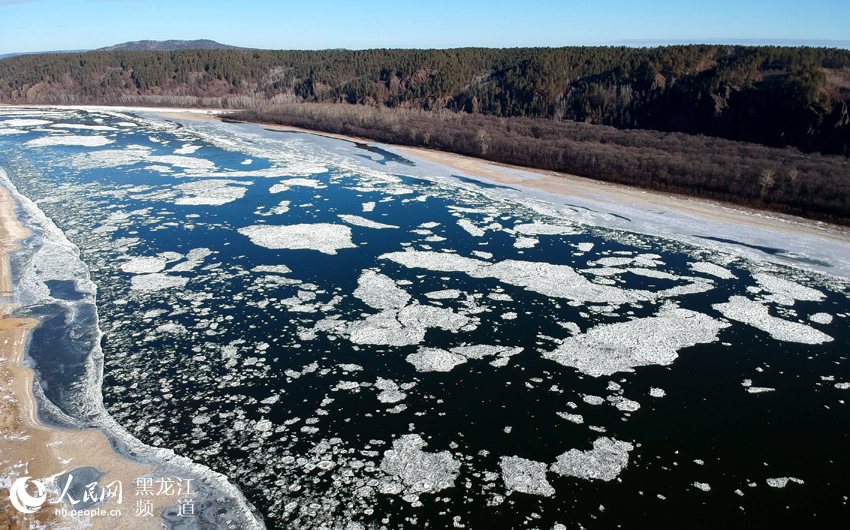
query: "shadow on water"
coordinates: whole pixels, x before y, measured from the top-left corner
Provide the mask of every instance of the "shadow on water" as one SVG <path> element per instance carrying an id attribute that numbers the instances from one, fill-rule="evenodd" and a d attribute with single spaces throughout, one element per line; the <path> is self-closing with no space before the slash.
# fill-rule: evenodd
<path id="1" fill-rule="evenodd" d="M 503 189 L 514 190 L 515 188 L 506 185 L 494 184 L 485 182 L 467 177 L 462 176 L 458 175 L 452 175 L 452 177 L 457 179 L 462 182 L 472 184 L 480 188 L 487 189 Z"/>
<path id="2" fill-rule="evenodd" d="M 780 248 L 756 245 L 749 244 L 732 239 L 707 236 L 693 235 L 697 238 L 735 245 L 758 250 L 767 254 L 782 257 L 794 261 L 811 265 L 826 267 L 832 267 L 831 263 L 822 260 L 802 256 L 792 253 Z"/>
<path id="3" fill-rule="evenodd" d="M 416 164 L 412 161 L 392 152 L 366 143 L 359 143 L 355 142 L 356 147 L 382 156 L 384 158 L 377 160 L 367 156 L 363 157 L 385 166 L 389 162 L 393 162 L 409 166 L 415 166 Z"/>

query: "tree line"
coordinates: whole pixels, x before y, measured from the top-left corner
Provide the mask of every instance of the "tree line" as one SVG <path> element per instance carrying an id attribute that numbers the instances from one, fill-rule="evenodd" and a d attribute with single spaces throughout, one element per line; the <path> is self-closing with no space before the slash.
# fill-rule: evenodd
<path id="1" fill-rule="evenodd" d="M 516 118 L 415 109 L 392 109 L 363 106 L 292 103 L 238 113 L 236 119 L 285 125 L 373 139 L 383 142 L 439 149 L 499 162 L 562 172 L 613 182 L 719 200 L 850 225 L 850 159 L 842 156 L 807 154 L 793 148 L 776 148 L 703 136 L 640 130 L 619 130 L 612 127 L 565 121 Z"/>
<path id="2" fill-rule="evenodd" d="M 360 50 L 288 51 L 240 50 L 116 51 L 18 56 L 0 60 L 0 103 L 119 103 L 129 101 L 213 101 L 235 105 L 246 100 L 336 103 L 432 111 L 447 110 L 463 114 L 581 122 L 627 129 L 646 129 L 713 136 L 779 147 L 794 146 L 804 151 L 850 155 L 850 51 L 838 49 L 696 45 L 652 48 L 600 47 L 416 50 Z"/>

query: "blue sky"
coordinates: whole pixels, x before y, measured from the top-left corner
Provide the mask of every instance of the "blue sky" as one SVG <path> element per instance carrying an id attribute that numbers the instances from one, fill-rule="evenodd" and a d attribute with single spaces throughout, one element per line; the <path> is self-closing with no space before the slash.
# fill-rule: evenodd
<path id="1" fill-rule="evenodd" d="M 757 41 L 795 44 L 806 42 L 850 47 L 850 2 L 846 0 L 643 0 L 526 0 L 453 1 L 433 0 L 360 1 L 324 0 L 319 2 L 279 0 L 0 0 L 0 53 L 95 48 L 132 40 L 209 38 L 237 46 L 283 49 L 363 48 L 378 47 L 535 46 L 704 42 Z"/>

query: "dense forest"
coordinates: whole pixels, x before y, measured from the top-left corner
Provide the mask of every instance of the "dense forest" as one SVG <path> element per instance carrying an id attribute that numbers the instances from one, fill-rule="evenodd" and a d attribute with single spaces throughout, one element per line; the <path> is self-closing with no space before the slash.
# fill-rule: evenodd
<path id="1" fill-rule="evenodd" d="M 417 109 L 391 109 L 363 106 L 307 104 L 282 104 L 269 111 L 243 111 L 233 117 L 249 121 L 272 123 L 369 138 L 384 142 L 440 149 L 500 162 L 563 172 L 613 182 L 720 200 L 850 225 L 850 158 L 837 155 L 805 154 L 794 148 L 776 148 L 703 136 L 638 130 L 621 130 L 611 127 L 564 121 L 502 117 Z"/>
<path id="2" fill-rule="evenodd" d="M 640 129 L 708 135 L 778 147 L 794 146 L 804 151 L 850 155 L 850 51 L 834 49 L 697 45 L 653 48 L 598 47 L 504 49 L 267 51 L 259 50 L 101 51 L 82 53 L 19 56 L 0 60 L 0 103 L 107 103 L 215 105 L 249 108 L 279 102 L 327 102 L 454 112 L 501 117 L 543 118 L 553 122 L 576 121 L 628 129 Z"/>

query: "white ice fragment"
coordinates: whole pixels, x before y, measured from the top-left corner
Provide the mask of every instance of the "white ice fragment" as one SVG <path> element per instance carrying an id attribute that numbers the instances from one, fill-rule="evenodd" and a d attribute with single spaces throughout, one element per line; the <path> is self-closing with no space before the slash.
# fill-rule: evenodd
<path id="1" fill-rule="evenodd" d="M 526 224 L 519 224 L 514 227 L 514 231 L 520 234 L 527 236 L 554 235 L 570 235 L 578 233 L 576 229 L 570 226 L 541 223 L 542 222 L 533 222 Z"/>
<path id="2" fill-rule="evenodd" d="M 389 229 L 400 228 L 397 226 L 373 221 L 360 216 L 340 214 L 338 217 L 348 224 L 361 227 L 376 229 Z"/>
<path id="3" fill-rule="evenodd" d="M 364 270 L 358 280 L 358 285 L 353 294 L 358 298 L 371 307 L 378 309 L 401 309 L 407 304 L 411 297 L 408 293 L 396 285 L 395 281 L 380 273 L 370 270 Z"/>
<path id="4" fill-rule="evenodd" d="M 475 237 L 480 237 L 485 234 L 485 230 L 477 227 L 474 223 L 467 219 L 461 219 L 456 222 L 462 229 L 471 235 Z"/>
<path id="5" fill-rule="evenodd" d="M 626 303 L 652 299 L 653 294 L 645 291 L 622 289 L 618 287 L 598 284 L 592 282 L 569 266 L 538 262 L 508 260 L 492 263 L 451 253 L 427 251 L 404 251 L 384 254 L 379 258 L 390 260 L 409 268 L 421 268 L 433 271 L 446 272 L 462 272 L 476 278 L 495 278 L 500 281 L 551 297 L 564 298 L 582 302 L 617 303 Z"/>
<path id="6" fill-rule="evenodd" d="M 325 186 L 319 181 L 314 179 L 300 178 L 290 178 L 272 186 L 269 191 L 274 194 L 286 191 L 295 186 L 314 188 L 324 188 Z"/>
<path id="7" fill-rule="evenodd" d="M 290 273 L 291 269 L 285 265 L 259 265 L 252 268 L 251 271 L 257 273 L 262 273 L 281 274 L 281 275 Z"/>
<path id="8" fill-rule="evenodd" d="M 585 421 L 581 414 L 577 414 L 562 412 L 557 412 L 558 416 L 566 420 L 577 424 L 581 424 Z"/>
<path id="9" fill-rule="evenodd" d="M 548 497 L 554 495 L 555 491 L 546 478 L 547 467 L 545 463 L 526 459 L 518 456 L 501 457 L 500 463 L 502 478 L 509 494 L 515 492 Z"/>
<path id="10" fill-rule="evenodd" d="M 832 337 L 807 325 L 782 319 L 769 314 L 768 308 L 758 302 L 750 300 L 741 296 L 732 296 L 727 303 L 715 304 L 712 307 L 728 319 L 739 321 L 768 333 L 776 340 L 806 344 L 820 344 L 833 341 Z"/>
<path id="11" fill-rule="evenodd" d="M 597 377 L 624 371 L 632 371 L 635 367 L 651 365 L 670 365 L 678 356 L 678 351 L 697 344 L 714 342 L 717 338 L 719 331 L 729 325 L 703 314 L 666 303 L 655 316 L 635 319 L 631 321 L 599 325 L 581 334 L 567 338 L 554 351 L 542 353 L 544 357 L 566 366 L 574 367 L 583 373 Z"/>
<path id="12" fill-rule="evenodd" d="M 420 372 L 446 372 L 450 371 L 456 366 L 466 362 L 467 358 L 461 355 L 437 348 L 421 348 L 420 350 L 407 356 L 406 360 L 416 368 Z"/>
<path id="13" fill-rule="evenodd" d="M 697 272 L 713 276 L 722 279 L 735 279 L 736 277 L 732 272 L 725 268 L 710 262 L 695 262 L 689 264 L 690 269 Z"/>
<path id="14" fill-rule="evenodd" d="M 599 437 L 593 443 L 593 449 L 584 451 L 572 449 L 558 456 L 556 461 L 551 467 L 552 471 L 562 476 L 571 476 L 588 480 L 597 480 L 610 481 L 616 478 L 623 469 L 627 466 L 629 458 L 628 453 L 634 449 L 633 444 L 606 437 Z"/>
<path id="15" fill-rule="evenodd" d="M 833 316 L 829 313 L 819 312 L 809 316 L 809 320 L 815 323 L 826 325 L 831 324 L 833 320 Z"/>
<path id="16" fill-rule="evenodd" d="M 14 118 L 12 119 L 7 119 L 0 122 L 0 126 L 5 127 L 35 127 L 47 125 L 53 123 L 48 120 L 39 119 L 21 118 Z"/>
<path id="17" fill-rule="evenodd" d="M 662 398 L 666 396 L 666 392 L 662 389 L 661 388 L 651 387 L 649 393 L 650 396 L 657 398 Z"/>
<path id="18" fill-rule="evenodd" d="M 347 226 L 325 223 L 318 223 L 314 224 L 276 225 L 254 225 L 238 229 L 239 233 L 248 237 L 256 245 L 271 249 L 304 249 L 315 250 L 327 254 L 335 255 L 339 249 L 356 248 L 351 239 L 351 230 Z"/>
<path id="19" fill-rule="evenodd" d="M 229 203 L 244 197 L 246 190 L 245 183 L 237 181 L 221 179 L 204 179 L 178 185 L 174 187 L 185 196 L 179 197 L 175 200 L 175 204 L 184 206 L 191 205 L 204 205 L 217 206 Z"/>
<path id="20" fill-rule="evenodd" d="M 131 280 L 131 289 L 139 291 L 153 292 L 172 288 L 185 286 L 188 282 L 188 278 L 176 276 L 172 276 L 161 273 L 154 273 L 150 274 L 142 274 L 134 276 Z"/>
<path id="21" fill-rule="evenodd" d="M 801 285 L 795 282 L 783 279 L 767 273 L 758 273 L 753 275 L 754 278 L 762 288 L 773 294 L 773 300 L 784 305 L 791 305 L 795 301 L 823 301 L 826 297 L 821 291 Z"/>
<path id="22" fill-rule="evenodd" d="M 124 272 L 134 274 L 145 274 L 161 272 L 165 267 L 167 262 L 166 259 L 159 257 L 134 257 L 122 264 L 120 268 Z"/>
<path id="23" fill-rule="evenodd" d="M 708 483 L 698 482 L 693 482 L 693 486 L 698 489 L 705 492 L 710 492 L 711 488 L 709 484 Z"/>
<path id="24" fill-rule="evenodd" d="M 28 147 L 68 146 L 98 147 L 113 143 L 115 141 L 106 137 L 94 136 L 55 135 L 57 136 L 45 136 L 27 141 L 24 145 Z"/>
<path id="25" fill-rule="evenodd" d="M 800 484 L 804 484 L 804 481 L 801 479 L 793 477 L 779 477 L 777 478 L 770 478 L 766 479 L 766 483 L 771 487 L 776 488 L 783 488 L 790 482 Z"/>
<path id="26" fill-rule="evenodd" d="M 392 449 L 385 451 L 383 459 L 380 465 L 381 470 L 401 481 L 409 492 L 416 493 L 436 492 L 453 486 L 462 463 L 453 458 L 450 452 L 446 451 L 432 453 L 422 450 L 427 444 L 418 434 L 408 434 L 394 440 Z"/>
<path id="27" fill-rule="evenodd" d="M 445 289 L 447 290 L 432 291 L 424 294 L 428 298 L 434 300 L 457 299 L 462 295 L 462 291 L 455 289 Z"/>

